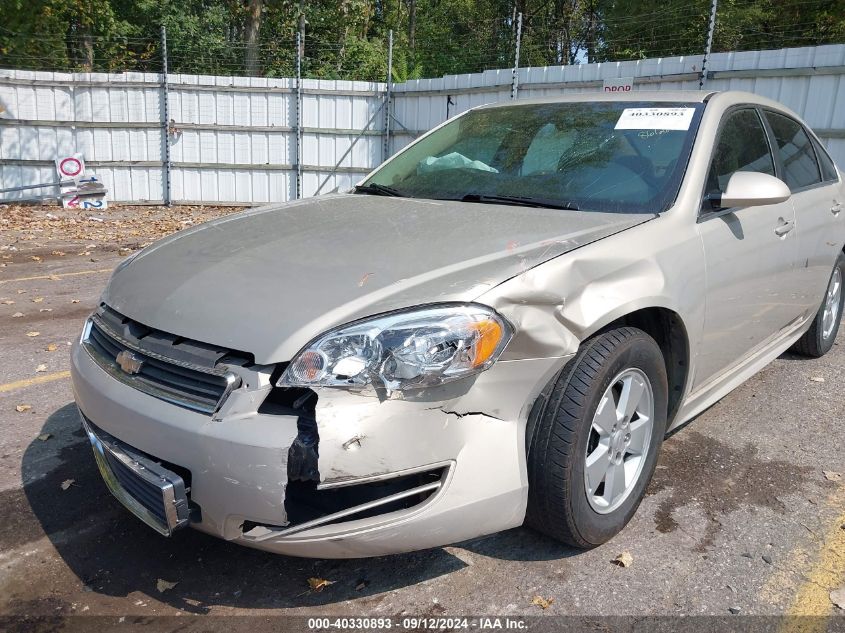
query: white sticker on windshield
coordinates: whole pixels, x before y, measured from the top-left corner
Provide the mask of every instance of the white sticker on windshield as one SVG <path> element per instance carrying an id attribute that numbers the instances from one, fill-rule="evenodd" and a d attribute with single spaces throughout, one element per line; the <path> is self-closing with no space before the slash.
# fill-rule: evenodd
<path id="1" fill-rule="evenodd" d="M 650 107 L 650 108 L 625 108 L 616 124 L 614 129 L 625 130 L 688 130 L 695 112 L 694 108 L 679 107 L 671 108 Z"/>

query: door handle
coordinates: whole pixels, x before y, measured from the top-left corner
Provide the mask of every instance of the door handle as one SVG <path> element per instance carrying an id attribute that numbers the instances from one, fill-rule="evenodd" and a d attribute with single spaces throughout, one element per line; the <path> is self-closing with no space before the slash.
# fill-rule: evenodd
<path id="1" fill-rule="evenodd" d="M 783 221 L 782 219 L 782 223 L 775 228 L 774 231 L 777 236 L 781 237 L 785 235 L 791 231 L 795 226 L 794 221 Z"/>
<path id="2" fill-rule="evenodd" d="M 834 203 L 830 210 L 831 210 L 831 212 L 834 216 L 838 216 L 842 209 L 842 203 L 834 201 Z"/>

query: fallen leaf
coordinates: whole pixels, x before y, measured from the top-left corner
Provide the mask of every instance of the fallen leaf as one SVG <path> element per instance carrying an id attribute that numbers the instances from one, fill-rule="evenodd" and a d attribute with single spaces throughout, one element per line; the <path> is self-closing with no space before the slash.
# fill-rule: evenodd
<path id="1" fill-rule="evenodd" d="M 48 368 L 46 364 L 40 364 L 36 367 L 35 372 L 37 373 L 46 372 Z"/>
<path id="2" fill-rule="evenodd" d="M 58 348 L 57 344 L 51 343 L 46 348 L 45 347 L 46 351 L 51 352 L 56 351 Z"/>
<path id="3" fill-rule="evenodd" d="M 20 312 L 17 312 L 12 315 L 12 318 L 20 318 L 24 316 L 24 314 Z"/>
<path id="4" fill-rule="evenodd" d="M 51 275 L 47 278 L 53 281 L 60 281 L 61 279 L 61 277 L 57 275 Z"/>
<path id="5" fill-rule="evenodd" d="M 61 257 L 65 255 L 65 252 L 57 250 L 53 250 L 51 254 L 54 256 Z"/>
<path id="6" fill-rule="evenodd" d="M 365 579 L 361 579 L 356 582 L 355 590 L 357 591 L 361 591 L 365 589 L 370 583 L 370 581 Z"/>
<path id="7" fill-rule="evenodd" d="M 23 289 L 19 289 L 15 292 L 17 292 L 17 294 L 25 294 L 27 291 Z"/>
<path id="8" fill-rule="evenodd" d="M 547 599 L 540 596 L 534 596 L 531 602 L 532 605 L 539 606 L 544 610 L 548 608 L 554 602 L 554 598 L 549 598 Z"/>
<path id="9" fill-rule="evenodd" d="M 91 252 L 89 251 L 83 251 L 78 254 L 81 256 L 90 256 L 91 254 Z"/>
<path id="10" fill-rule="evenodd" d="M 818 376 L 811 376 L 809 379 L 814 382 L 823 383 L 825 382 L 825 378 Z"/>
<path id="11" fill-rule="evenodd" d="M 174 588 L 179 582 L 171 582 L 161 579 L 157 579 L 156 587 L 158 592 L 162 593 L 169 590 Z"/>
<path id="12" fill-rule="evenodd" d="M 44 298 L 42 297 L 36 297 L 31 300 L 34 303 L 39 303 L 43 302 Z"/>
<path id="13" fill-rule="evenodd" d="M 46 441 L 52 437 L 52 434 L 48 433 L 43 433 L 36 438 L 42 442 Z"/>
<path id="14" fill-rule="evenodd" d="M 15 301 L 11 300 L 5 300 L 1 302 L 5 305 L 14 305 L 15 303 Z"/>
<path id="15" fill-rule="evenodd" d="M 840 609 L 845 610 L 845 586 L 836 590 L 830 592 L 830 599 L 832 603 Z"/>
<path id="16" fill-rule="evenodd" d="M 39 309 L 40 314 L 41 313 L 46 312 L 52 312 L 52 309 L 50 308 L 43 308 Z"/>
<path id="17" fill-rule="evenodd" d="M 71 300 L 72 305 L 73 304 L 77 304 L 80 303 L 80 300 L 76 299 Z"/>
<path id="18" fill-rule="evenodd" d="M 18 405 L 15 407 L 16 411 L 20 413 L 25 412 L 32 409 L 32 406 L 27 404 L 21 404 L 23 405 Z"/>
<path id="19" fill-rule="evenodd" d="M 26 336 L 31 338 L 36 337 L 40 335 L 40 332 L 36 331 L 31 331 L 26 333 Z"/>
<path id="20" fill-rule="evenodd" d="M 330 581 L 325 579 L 313 577 L 308 579 L 308 583 L 311 590 L 316 592 L 320 592 L 326 587 L 334 583 L 334 581 Z"/>
<path id="21" fill-rule="evenodd" d="M 373 273 L 369 273 L 364 274 L 362 278 L 360 280 L 358 284 L 359 287 L 363 287 Z"/>
<path id="22" fill-rule="evenodd" d="M 623 552 L 612 561 L 611 562 L 616 565 L 621 567 L 626 568 L 631 566 L 633 562 L 633 556 L 628 552 Z"/>
<path id="23" fill-rule="evenodd" d="M 61 483 L 61 489 L 64 491 L 68 490 L 75 482 L 75 480 L 71 479 L 67 479 Z"/>
<path id="24" fill-rule="evenodd" d="M 38 256 L 30 256 L 31 261 L 40 262 L 42 261 L 42 258 Z"/>
<path id="25" fill-rule="evenodd" d="M 835 471 L 823 471 L 823 474 L 828 481 L 842 481 L 842 473 Z"/>

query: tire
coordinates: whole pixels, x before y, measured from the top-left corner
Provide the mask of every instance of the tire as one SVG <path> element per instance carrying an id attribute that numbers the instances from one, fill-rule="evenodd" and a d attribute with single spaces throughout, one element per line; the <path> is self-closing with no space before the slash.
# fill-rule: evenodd
<path id="1" fill-rule="evenodd" d="M 816 358 L 823 356 L 833 347 L 839 328 L 845 303 L 845 292 L 842 285 L 845 281 L 845 254 L 840 253 L 834 266 L 820 307 L 809 329 L 792 347 L 792 351 L 805 356 Z M 838 278 L 838 302 L 834 301 L 832 306 L 829 302 Z M 829 309 L 833 309 L 828 321 L 826 321 Z"/>
<path id="2" fill-rule="evenodd" d="M 599 334 L 583 343 L 576 354 L 540 396 L 532 409 L 527 429 L 528 504 L 525 524 L 555 539 L 578 548 L 591 548 L 608 541 L 625 527 L 639 506 L 655 468 L 659 449 L 665 434 L 668 396 L 668 382 L 664 358 L 657 343 L 643 331 L 630 327 L 622 327 Z M 626 491 L 617 504 L 601 505 L 602 500 L 589 492 L 585 472 L 588 448 L 592 454 L 599 449 L 594 418 L 602 401 L 617 403 L 604 397 L 620 398 L 619 388 L 626 378 L 617 381 L 620 375 L 645 384 L 643 377 L 647 379 L 652 397 L 651 431 L 648 445 L 640 450 L 638 476 L 632 476 Z M 625 454 L 626 447 L 619 451 L 619 434 L 614 432 L 608 442 L 615 456 L 622 452 L 626 468 L 634 456 Z M 604 492 L 610 497 L 608 476 L 593 492 Z M 627 429 L 632 430 L 643 417 L 636 413 Z M 641 424 L 629 437 L 643 432 Z"/>

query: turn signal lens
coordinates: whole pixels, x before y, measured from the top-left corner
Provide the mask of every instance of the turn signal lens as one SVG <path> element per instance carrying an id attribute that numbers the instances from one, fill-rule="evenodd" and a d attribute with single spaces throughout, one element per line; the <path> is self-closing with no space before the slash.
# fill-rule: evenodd
<path id="1" fill-rule="evenodd" d="M 498 348 L 504 334 L 503 329 L 499 322 L 492 319 L 488 319 L 478 322 L 473 325 L 478 337 L 474 345 L 475 351 L 474 357 L 472 363 L 472 367 L 478 367 L 483 365 L 491 358 Z"/>

